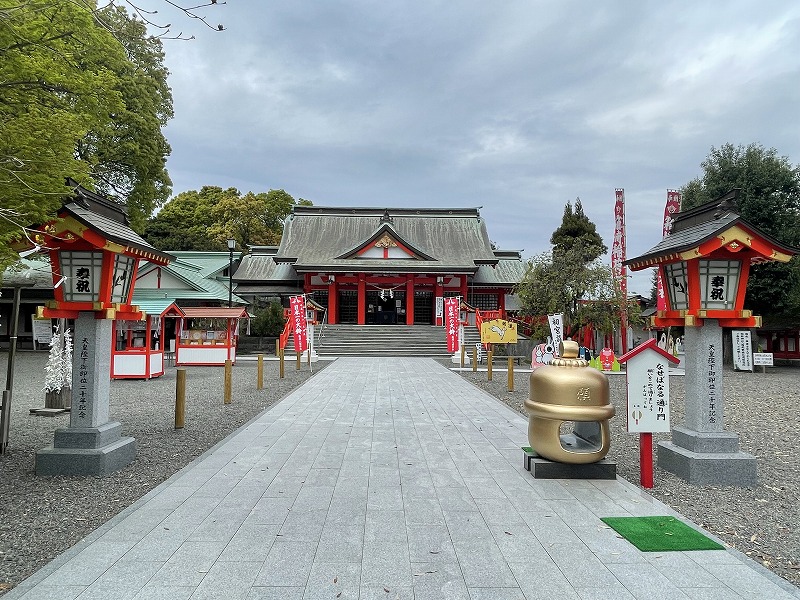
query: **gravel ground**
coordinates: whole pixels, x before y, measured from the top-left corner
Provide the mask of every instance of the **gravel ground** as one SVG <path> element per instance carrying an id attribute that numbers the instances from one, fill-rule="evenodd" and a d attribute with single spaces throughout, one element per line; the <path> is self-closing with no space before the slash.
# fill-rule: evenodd
<path id="1" fill-rule="evenodd" d="M 136 437 L 137 457 L 131 465 L 108 477 L 81 477 L 75 476 L 35 477 L 34 458 L 36 450 L 52 445 L 54 429 L 68 425 L 68 414 L 51 417 L 30 416 L 29 408 L 44 408 L 44 368 L 47 362 L 47 353 L 18 352 L 16 356 L 9 445 L 6 454 L 0 456 L 0 595 L 26 578 L 268 407 L 274 404 L 312 375 L 306 363 L 298 372 L 294 362 L 286 361 L 284 380 L 278 377 L 278 361 L 264 361 L 264 390 L 256 390 L 257 362 L 240 360 L 234 369 L 231 405 L 223 404 L 223 367 L 187 367 L 185 429 L 174 430 L 174 413 L 176 369 L 168 366 L 163 377 L 149 381 L 133 380 L 112 380 L 110 396 L 110 415 L 122 422 L 123 434 Z M 0 380 L 5 387 L 8 355 L 0 352 Z M 315 374 L 329 362 L 319 360 L 312 365 Z"/>
<path id="2" fill-rule="evenodd" d="M 312 375 L 305 364 L 300 372 L 288 361 L 284 380 L 278 379 L 278 362 L 265 361 L 265 389 L 256 391 L 256 362 L 240 361 L 234 371 L 232 405 L 223 405 L 223 368 L 205 367 L 187 368 L 187 405 L 185 429 L 174 430 L 174 396 L 176 369 L 168 368 L 164 377 L 150 381 L 124 380 L 111 382 L 111 414 L 123 422 L 123 434 L 137 438 L 137 459 L 128 467 L 110 477 L 36 477 L 33 472 L 35 451 L 52 443 L 54 429 L 69 423 L 66 415 L 49 418 L 29 416 L 29 408 L 42 408 L 46 353 L 17 353 L 9 451 L 0 457 L 2 513 L 0 524 L 0 595 L 37 570 L 263 410 L 271 406 Z M 797 403 L 800 369 L 774 368 L 766 374 L 725 372 L 726 427 L 740 434 L 742 449 L 757 456 L 760 485 L 752 489 L 690 485 L 657 468 L 652 495 L 794 584 L 800 586 L 800 528 L 797 521 L 800 496 L 800 467 L 788 442 L 797 438 L 800 426 Z M 507 373 L 497 370 L 491 383 L 484 373 L 465 372 L 461 375 L 524 415 L 523 403 L 528 394 L 528 372 L 515 372 L 515 392 L 507 392 Z M 623 417 L 612 420 L 612 447 L 609 457 L 617 462 L 619 476 L 638 483 L 638 436 L 625 433 Z M 683 377 L 671 377 L 672 422 L 682 422 Z M 624 412 L 625 376 L 611 376 L 611 393 L 619 415 Z M 0 352 L 0 376 L 4 383 L 7 355 Z M 314 373 L 328 364 L 321 360 L 313 365 Z"/>
<path id="3" fill-rule="evenodd" d="M 754 488 L 739 488 L 727 486 L 693 486 L 656 466 L 651 495 L 716 535 L 730 546 L 751 557 L 796 586 L 800 586 L 800 464 L 798 460 L 797 440 L 800 433 L 800 413 L 797 408 L 800 397 L 800 368 L 769 368 L 766 374 L 724 371 L 725 429 L 739 434 L 741 450 L 757 456 L 759 485 Z M 611 421 L 612 443 L 608 458 L 617 462 L 617 474 L 635 484 L 639 484 L 638 435 L 625 432 L 626 388 L 624 375 L 610 375 L 611 398 L 618 415 Z M 495 372 L 492 382 L 487 381 L 487 374 L 468 370 L 461 375 L 524 415 L 523 401 L 528 397 L 530 373 L 514 372 L 514 392 L 508 392 L 507 371 Z M 682 424 L 684 411 L 684 376 L 670 376 L 671 418 L 673 424 Z M 669 440 L 669 434 L 653 434 L 654 441 Z"/>

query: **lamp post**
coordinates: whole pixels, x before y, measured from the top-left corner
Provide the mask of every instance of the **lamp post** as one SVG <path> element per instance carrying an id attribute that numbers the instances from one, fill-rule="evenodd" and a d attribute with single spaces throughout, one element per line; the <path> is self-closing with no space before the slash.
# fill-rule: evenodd
<path id="1" fill-rule="evenodd" d="M 231 308 L 232 306 L 232 278 L 233 254 L 236 247 L 236 240 L 232 238 L 227 238 L 227 246 L 229 250 L 229 271 L 228 275 L 229 281 L 228 307 Z"/>
<path id="2" fill-rule="evenodd" d="M 31 243 L 49 250 L 54 298 L 38 311 L 42 317 L 75 319 L 72 382 L 73 399 L 68 427 L 55 429 L 53 445 L 36 452 L 36 475 L 106 475 L 127 466 L 135 457 L 136 447 L 134 438 L 121 435 L 122 425 L 110 419 L 109 400 L 111 361 L 111 345 L 115 320 L 142 320 L 143 314 L 131 301 L 139 261 L 146 260 L 162 265 L 168 264 L 173 257 L 154 248 L 128 227 L 127 215 L 121 206 L 80 186 L 72 180 L 67 180 L 75 195 L 68 196 L 57 214 L 59 220 L 41 225 Z"/>
<path id="3" fill-rule="evenodd" d="M 672 427 L 672 441 L 661 441 L 658 446 L 658 466 L 694 484 L 754 486 L 757 482 L 756 458 L 739 450 L 738 434 L 725 430 L 723 387 L 723 328 L 753 328 L 761 326 L 761 318 L 743 307 L 751 264 L 773 261 L 788 262 L 796 250 L 782 245 L 743 220 L 734 208 L 738 190 L 733 190 L 721 198 L 677 215 L 671 233 L 645 254 L 625 262 L 635 271 L 654 266 L 658 267 L 667 292 L 666 310 L 659 310 L 650 322 L 657 327 L 681 326 L 685 331 L 685 425 Z"/>

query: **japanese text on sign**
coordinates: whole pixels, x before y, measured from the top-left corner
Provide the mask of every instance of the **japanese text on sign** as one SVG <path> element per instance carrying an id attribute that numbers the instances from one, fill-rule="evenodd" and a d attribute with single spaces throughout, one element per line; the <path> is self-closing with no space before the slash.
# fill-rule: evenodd
<path id="1" fill-rule="evenodd" d="M 307 349 L 307 325 L 305 304 L 305 300 L 304 296 L 292 296 L 290 299 L 290 318 L 292 333 L 294 337 L 295 349 L 298 352 L 305 352 Z"/>
<path id="2" fill-rule="evenodd" d="M 450 297 L 444 299 L 445 325 L 448 352 L 456 352 L 459 348 L 459 321 L 460 297 Z"/>

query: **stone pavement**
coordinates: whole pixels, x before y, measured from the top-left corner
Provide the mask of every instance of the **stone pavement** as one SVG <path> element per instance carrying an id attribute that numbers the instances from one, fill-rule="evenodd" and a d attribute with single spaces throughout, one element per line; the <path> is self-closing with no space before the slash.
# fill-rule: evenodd
<path id="1" fill-rule="evenodd" d="M 227 600 L 308 599 L 415 600 L 654 599 L 798 599 L 800 591 L 735 551 L 643 553 L 616 535 L 599 517 L 673 514 L 671 510 L 626 481 L 537 481 L 524 469 L 521 447 L 526 445 L 526 419 L 429 358 L 341 358 L 6 595 L 9 600 L 59 599 L 170 600 L 223 598 Z"/>

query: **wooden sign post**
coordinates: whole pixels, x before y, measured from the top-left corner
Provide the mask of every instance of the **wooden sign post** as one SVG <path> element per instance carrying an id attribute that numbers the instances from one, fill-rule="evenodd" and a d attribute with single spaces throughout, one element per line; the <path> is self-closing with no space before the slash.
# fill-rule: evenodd
<path id="1" fill-rule="evenodd" d="M 669 391 L 669 365 L 678 363 L 679 359 L 657 346 L 656 339 L 651 339 L 618 358 L 618 363 L 627 363 L 626 375 L 627 385 L 627 432 L 640 433 L 640 482 L 643 488 L 653 488 L 653 451 L 652 432 L 670 432 Z"/>

